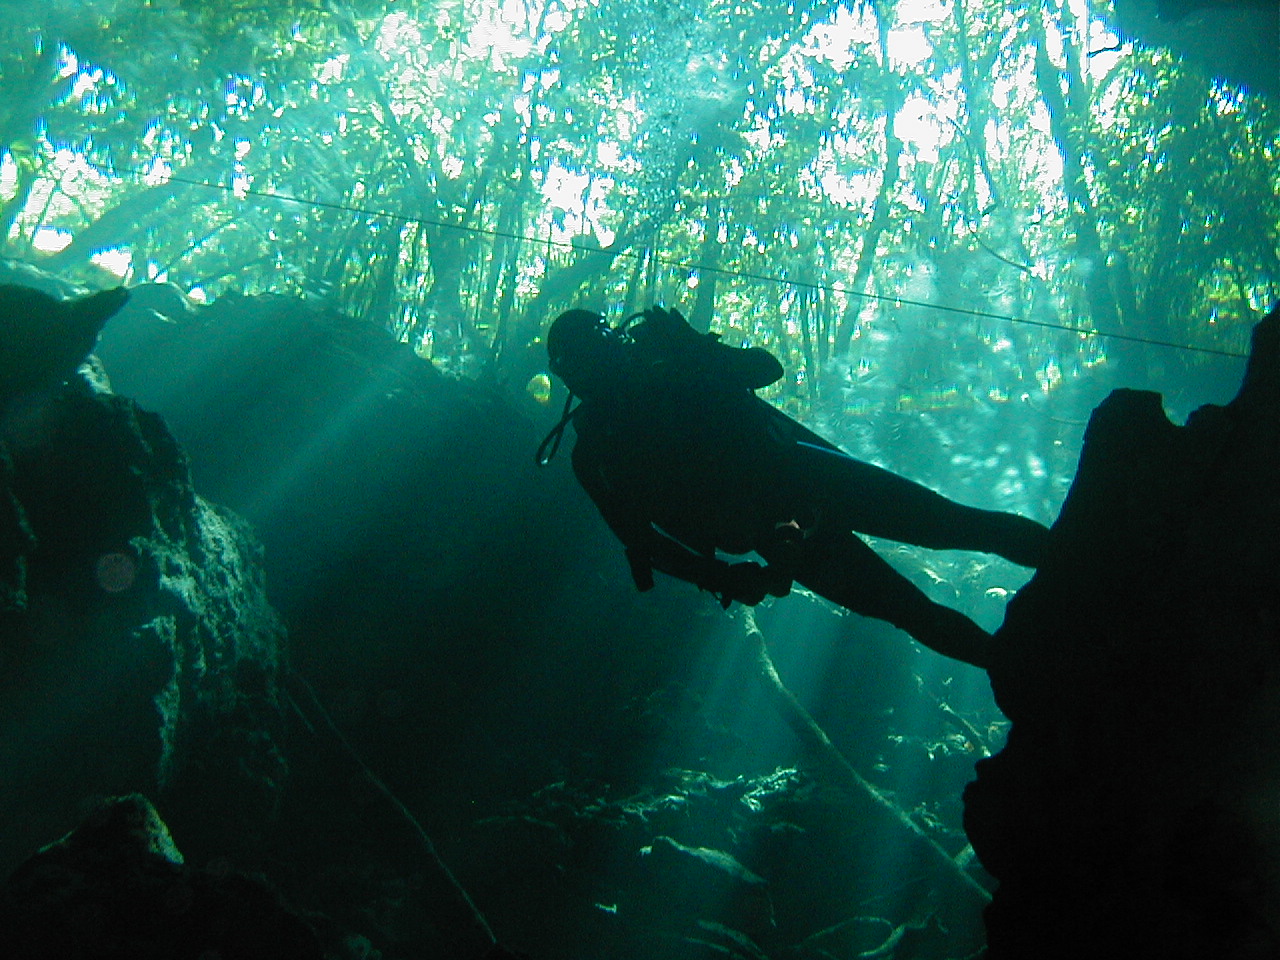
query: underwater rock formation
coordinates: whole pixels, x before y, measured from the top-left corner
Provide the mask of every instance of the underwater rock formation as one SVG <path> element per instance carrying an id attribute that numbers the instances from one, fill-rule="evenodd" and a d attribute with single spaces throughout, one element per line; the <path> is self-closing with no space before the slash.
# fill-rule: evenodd
<path id="1" fill-rule="evenodd" d="M 103 325 L 127 300 L 129 294 L 121 287 L 78 298 L 61 300 L 27 286 L 0 283 L 0 406 L 8 405 L 17 398 L 54 389 L 72 377 L 93 349 Z"/>
<path id="2" fill-rule="evenodd" d="M 60 834 L 76 821 L 86 798 L 141 790 L 158 795 L 172 822 L 188 822 L 218 850 L 226 836 L 250 844 L 245 825 L 264 821 L 274 807 L 286 767 L 277 742 L 282 719 L 276 684 L 284 658 L 284 629 L 265 597 L 259 545 L 243 521 L 195 495 L 187 460 L 160 418 L 102 387 L 100 372 L 89 371 L 36 397 L 0 406 L 0 770 L 0 872 L 30 854 L 34 838 Z"/>
<path id="3" fill-rule="evenodd" d="M 105 799 L 76 829 L 27 859 L 0 888 L 0 928 L 3 932 L 4 955 L 11 960 L 90 960 L 94 958 L 130 958 L 134 960 L 321 960 L 320 942 L 305 923 L 286 910 L 262 882 L 231 871 L 218 861 L 208 869 L 188 867 L 153 805 L 140 794 Z"/>
<path id="4" fill-rule="evenodd" d="M 424 784 L 414 809 L 433 822 L 429 804 L 451 800 L 423 776 L 422 757 L 463 771 L 471 789 L 485 773 L 471 737 L 534 738 L 497 767 L 532 765 L 531 784 L 545 781 L 545 746 L 599 729 L 580 720 L 613 707 L 619 674 L 641 686 L 653 672 L 651 655 L 637 654 L 637 672 L 604 658 L 580 658 L 546 646 L 576 640 L 589 652 L 639 603 L 628 581 L 598 575 L 601 564 L 618 562 L 616 549 L 568 470 L 539 470 L 532 455 L 547 428 L 535 425 L 535 400 L 519 405 L 499 385 L 447 377 L 371 319 L 346 316 L 320 302 L 276 296 L 224 296 L 205 305 L 183 301 L 172 288 L 132 287 L 128 306 L 107 325 L 97 352 L 117 391 L 160 413 L 190 459 L 200 494 L 246 518 L 263 544 L 272 604 L 289 626 L 295 668 L 316 687 L 371 766 L 391 782 Z M 574 671 L 547 671 L 548 657 L 576 662 Z M 566 605 L 565 591 L 585 595 Z"/>
<path id="5" fill-rule="evenodd" d="M 1207 74 L 1250 91 L 1272 97 L 1280 94 L 1280 45 L 1276 42 L 1280 27 L 1280 6 L 1273 0 L 1115 0 L 1112 26 L 1122 38 L 1135 40 L 1149 47 L 1164 47 Z"/>
<path id="6" fill-rule="evenodd" d="M 1232 403 L 1199 408 L 1181 428 L 1167 421 L 1157 394 L 1119 389 L 1097 408 L 1087 429 L 1078 473 L 1054 530 L 1055 553 L 1011 604 L 996 641 L 990 673 L 997 702 L 1013 723 L 1007 745 L 996 757 L 979 762 L 977 779 L 966 791 L 966 828 L 982 862 L 1001 883 L 986 916 L 991 960 L 1094 957 L 1239 960 L 1280 956 L 1280 578 L 1274 546 L 1280 526 L 1280 307 L 1256 327 L 1244 383 Z"/>
<path id="7" fill-rule="evenodd" d="M 351 615 L 376 618 L 394 632 L 425 608 L 439 609 L 471 584 L 471 551 L 484 555 L 484 564 L 500 563 L 523 533 L 509 530 L 512 502 L 497 487 L 518 484 L 521 513 L 532 497 L 551 501 L 531 459 L 540 434 L 528 418 L 520 418 L 499 390 L 448 377 L 373 322 L 346 316 L 321 303 L 273 295 L 222 297 L 206 305 L 186 301 L 171 287 L 149 284 L 130 289 L 130 302 L 104 331 L 98 353 L 117 391 L 160 413 L 189 456 L 197 486 L 204 495 L 248 520 L 266 546 L 273 601 L 293 628 L 299 617 L 325 624 Z M 527 563 L 505 578 L 514 584 Z"/>

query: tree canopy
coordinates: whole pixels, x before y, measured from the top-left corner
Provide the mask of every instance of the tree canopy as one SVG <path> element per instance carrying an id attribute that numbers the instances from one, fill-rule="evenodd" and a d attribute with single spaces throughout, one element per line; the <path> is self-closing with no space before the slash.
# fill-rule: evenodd
<path id="1" fill-rule="evenodd" d="M 1133 345 L 1080 334 L 1085 329 L 1238 353 L 1250 326 L 1280 293 L 1280 113 L 1267 99 L 1213 80 L 1166 52 L 1119 41 L 1108 26 L 1109 6 L 1080 0 L 1029 3 L 986 0 L 379 0 L 204 4 L 173 0 L 44 0 L 5 20 L 0 108 L 0 203 L 5 255 L 54 268 L 88 282 L 166 280 L 198 298 L 267 291 L 318 298 L 394 331 L 444 370 L 522 387 L 541 367 L 538 336 L 558 310 L 581 304 L 622 314 L 656 300 L 684 309 L 698 324 L 775 349 L 790 370 L 778 400 L 834 424 L 878 401 L 901 411 L 1046 393 Z M 1196 353 L 1161 362 L 1194 369 Z"/>

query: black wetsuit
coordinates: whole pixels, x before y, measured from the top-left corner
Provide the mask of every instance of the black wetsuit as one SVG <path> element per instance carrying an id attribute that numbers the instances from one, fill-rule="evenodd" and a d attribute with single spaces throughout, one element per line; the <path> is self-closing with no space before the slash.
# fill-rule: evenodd
<path id="1" fill-rule="evenodd" d="M 933 602 L 858 537 L 857 532 L 938 549 L 966 549 L 998 554 L 1023 565 L 1038 566 L 1048 532 L 1043 526 L 1020 516 L 963 506 L 898 475 L 849 456 L 753 394 L 765 372 L 757 356 L 748 377 L 727 364 L 718 377 L 714 353 L 692 373 L 678 362 L 643 365 L 608 395 L 584 401 L 572 418 L 577 438 L 572 457 L 575 475 L 626 548 L 634 580 L 641 590 L 651 588 L 653 568 L 694 583 L 728 601 L 758 602 L 766 593 L 783 594 L 792 580 L 856 613 L 889 621 L 940 653 L 982 666 L 988 635 L 964 615 Z M 741 555 L 755 552 L 768 563 L 764 570 L 723 560 L 716 552 Z M 715 344 L 720 357 L 746 353 Z"/>

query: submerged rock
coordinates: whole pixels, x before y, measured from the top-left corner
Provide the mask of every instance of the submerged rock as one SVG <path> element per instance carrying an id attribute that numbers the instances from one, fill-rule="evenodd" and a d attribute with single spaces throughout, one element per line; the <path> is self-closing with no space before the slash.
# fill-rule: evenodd
<path id="1" fill-rule="evenodd" d="M 966 827 L 982 863 L 1001 881 L 987 918 L 991 960 L 1101 956 L 1232 960 L 1280 956 L 1280 593 L 1274 541 L 1280 526 L 1280 314 L 1278 309 L 1256 328 L 1245 383 L 1230 405 L 1202 407 L 1180 428 L 1166 420 L 1157 394 L 1121 390 L 1100 405 L 1090 421 L 1076 479 L 1054 530 L 1056 553 L 1012 603 L 997 637 L 990 672 L 997 701 L 1013 723 L 1006 748 L 978 765 L 978 778 L 966 791 Z"/>
<path id="2" fill-rule="evenodd" d="M 229 871 L 188 867 L 153 805 L 141 794 L 106 799 L 71 833 L 27 859 L 0 888 L 0 920 L 6 957 L 15 960 L 83 960 L 102 958 L 149 960 L 320 960 L 322 952 L 310 928 L 281 905 L 273 892 L 260 881 Z"/>
<path id="3" fill-rule="evenodd" d="M 76 299 L 59 299 L 27 286 L 0 283 L 0 409 L 19 398 L 52 390 L 72 377 L 91 352 L 106 321 L 122 307 L 129 297 L 124 288 L 116 288 Z"/>
<path id="4" fill-rule="evenodd" d="M 1164 47 L 1209 76 L 1269 97 L 1280 94 L 1280 45 L 1276 41 L 1280 26 L 1280 6 L 1273 0 L 1116 0 L 1110 20 L 1112 27 L 1123 40 L 1135 40 L 1148 47 Z"/>
<path id="5" fill-rule="evenodd" d="M 31 837 L 59 833 L 75 821 L 87 797 L 142 791 L 157 795 L 175 821 L 193 824 L 195 844 L 252 843 L 250 827 L 270 818 L 286 768 L 278 743 L 283 722 L 277 683 L 284 664 L 284 629 L 265 597 L 259 544 L 242 520 L 195 495 L 186 458 L 159 417 L 104 389 L 98 372 L 2 406 L 0 433 L 0 770 L 0 872 L 31 853 Z"/>

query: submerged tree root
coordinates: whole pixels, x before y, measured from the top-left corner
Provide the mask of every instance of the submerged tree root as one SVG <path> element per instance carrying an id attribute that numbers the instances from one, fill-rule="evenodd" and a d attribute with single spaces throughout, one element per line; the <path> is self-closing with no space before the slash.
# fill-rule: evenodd
<path id="1" fill-rule="evenodd" d="M 449 915 L 438 917 L 443 928 L 452 931 L 464 956 L 485 957 L 511 956 L 502 950 L 486 918 L 439 853 L 433 841 L 420 822 L 406 806 L 363 760 L 333 720 L 310 683 L 298 673 L 292 672 L 289 678 L 305 691 L 313 709 L 366 779 L 396 810 L 412 829 L 427 852 L 434 868 L 432 885 L 440 896 L 434 898 L 438 911 Z"/>
<path id="2" fill-rule="evenodd" d="M 882 791 L 858 773 L 828 737 L 826 733 L 784 684 L 771 658 L 765 638 L 757 623 L 752 608 L 743 608 L 742 617 L 747 639 L 753 645 L 759 674 L 771 703 L 831 782 L 853 795 L 867 800 L 918 841 L 944 876 L 953 881 L 960 890 L 983 905 L 991 901 L 991 893 L 973 877 L 939 844 L 932 838 L 898 805 Z"/>

